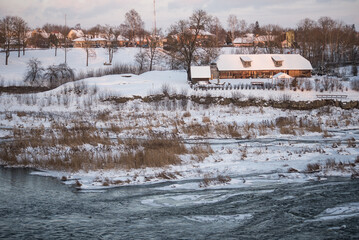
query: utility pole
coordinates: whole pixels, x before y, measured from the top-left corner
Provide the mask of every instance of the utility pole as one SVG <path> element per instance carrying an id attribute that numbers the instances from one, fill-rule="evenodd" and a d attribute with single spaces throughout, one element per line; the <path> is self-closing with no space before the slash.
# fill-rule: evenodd
<path id="1" fill-rule="evenodd" d="M 65 64 L 67 64 L 67 36 L 66 34 L 64 40 L 65 38 L 65 47 L 64 45 L 65 49 Z M 66 14 L 65 15 L 65 32 L 67 28 Z"/>
<path id="2" fill-rule="evenodd" d="M 155 0 L 153 0 L 154 12 L 154 37 L 156 37 L 156 11 L 155 4 Z"/>

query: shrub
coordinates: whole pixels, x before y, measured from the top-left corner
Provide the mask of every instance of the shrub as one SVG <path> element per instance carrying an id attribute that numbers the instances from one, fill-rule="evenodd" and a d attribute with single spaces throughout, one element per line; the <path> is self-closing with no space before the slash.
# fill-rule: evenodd
<path id="1" fill-rule="evenodd" d="M 42 81 L 44 69 L 41 65 L 41 63 L 38 59 L 34 58 L 31 58 L 27 64 L 27 70 L 24 81 L 29 83 L 30 85 L 35 86 L 40 86 L 43 84 Z"/>
<path id="2" fill-rule="evenodd" d="M 62 64 L 58 65 L 52 65 L 47 68 L 44 77 L 47 81 L 47 85 L 50 87 L 56 87 L 65 83 L 69 82 L 74 81 L 74 73 L 72 69 L 65 64 Z"/>
<path id="3" fill-rule="evenodd" d="M 287 94 L 283 94 L 280 98 L 279 100 L 284 102 L 292 100 L 291 99 L 291 95 Z"/>
<path id="4" fill-rule="evenodd" d="M 358 74 L 358 70 L 356 65 L 352 65 L 352 72 L 353 76 L 357 76 Z"/>
<path id="5" fill-rule="evenodd" d="M 203 188 L 207 187 L 211 185 L 225 184 L 231 181 L 232 180 L 231 177 L 222 175 L 218 175 L 217 177 L 214 177 L 210 174 L 205 174 L 202 180 L 199 184 L 199 187 Z"/>
<path id="6" fill-rule="evenodd" d="M 352 89 L 356 91 L 359 91 L 359 79 L 354 79 L 356 80 L 352 80 L 350 84 Z"/>
<path id="7" fill-rule="evenodd" d="M 315 164 L 307 164 L 307 168 L 306 171 L 310 173 L 319 171 L 321 167 L 318 163 L 313 163 Z"/>

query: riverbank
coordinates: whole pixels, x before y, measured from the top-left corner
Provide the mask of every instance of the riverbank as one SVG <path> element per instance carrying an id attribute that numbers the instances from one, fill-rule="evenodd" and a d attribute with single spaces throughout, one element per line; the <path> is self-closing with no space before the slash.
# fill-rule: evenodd
<path id="1" fill-rule="evenodd" d="M 0 113 L 1 161 L 10 166 L 30 166 L 47 171 L 38 174 L 54 176 L 68 184 L 75 184 L 82 189 L 104 188 L 118 186 L 194 179 L 199 182 L 191 187 L 203 188 L 227 185 L 232 186 L 247 186 L 251 181 L 247 177 L 252 174 L 263 175 L 264 181 L 278 181 L 282 182 L 316 180 L 321 180 L 328 176 L 343 176 L 356 178 L 358 170 L 357 149 L 359 109 L 354 108 L 349 110 L 338 107 L 329 106 L 308 110 L 298 110 L 251 106 L 239 107 L 232 104 L 224 105 L 200 103 L 192 101 L 164 100 L 152 102 L 143 102 L 140 98 L 122 103 L 105 101 L 85 111 L 65 112 L 49 108 L 40 112 L 22 111 L 9 111 Z"/>

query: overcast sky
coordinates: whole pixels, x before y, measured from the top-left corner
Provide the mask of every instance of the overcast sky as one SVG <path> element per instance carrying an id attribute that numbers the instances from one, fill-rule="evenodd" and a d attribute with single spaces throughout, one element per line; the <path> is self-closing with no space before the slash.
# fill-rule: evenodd
<path id="1" fill-rule="evenodd" d="M 178 20 L 188 18 L 195 9 L 202 9 L 219 18 L 224 28 L 227 28 L 227 19 L 229 14 L 234 14 L 239 19 L 245 19 L 247 23 L 252 23 L 258 21 L 260 25 L 270 24 L 277 24 L 283 27 L 295 27 L 300 20 L 308 17 L 315 20 L 322 16 L 328 16 L 337 20 L 341 20 L 347 24 L 355 24 L 357 32 L 359 29 L 359 0 L 156 0 L 157 27 L 161 27 L 164 31 L 172 24 Z M 64 17 L 67 13 L 67 25 L 72 26 L 80 23 L 83 28 L 88 28 L 100 24 L 119 25 L 124 22 L 124 14 L 133 8 L 140 14 L 145 23 L 145 28 L 149 30 L 153 27 L 153 0 L 0 0 L 0 17 L 11 15 L 21 16 L 32 27 L 42 27 L 45 23 L 58 24 L 64 24 Z"/>

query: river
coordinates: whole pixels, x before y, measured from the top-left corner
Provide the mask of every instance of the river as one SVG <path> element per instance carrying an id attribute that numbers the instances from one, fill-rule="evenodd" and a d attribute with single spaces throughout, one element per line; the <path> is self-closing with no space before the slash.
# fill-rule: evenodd
<path id="1" fill-rule="evenodd" d="M 256 184 L 243 188 L 220 187 L 215 189 L 169 189 L 174 183 L 179 186 L 187 181 L 122 187 L 100 191 L 79 191 L 72 187 L 64 184 L 54 178 L 32 175 L 30 169 L 5 168 L 0 167 L 0 238 L 9 239 L 355 239 L 359 239 L 359 181 L 346 178 L 329 178 L 324 181 L 312 181 L 296 183 Z"/>

